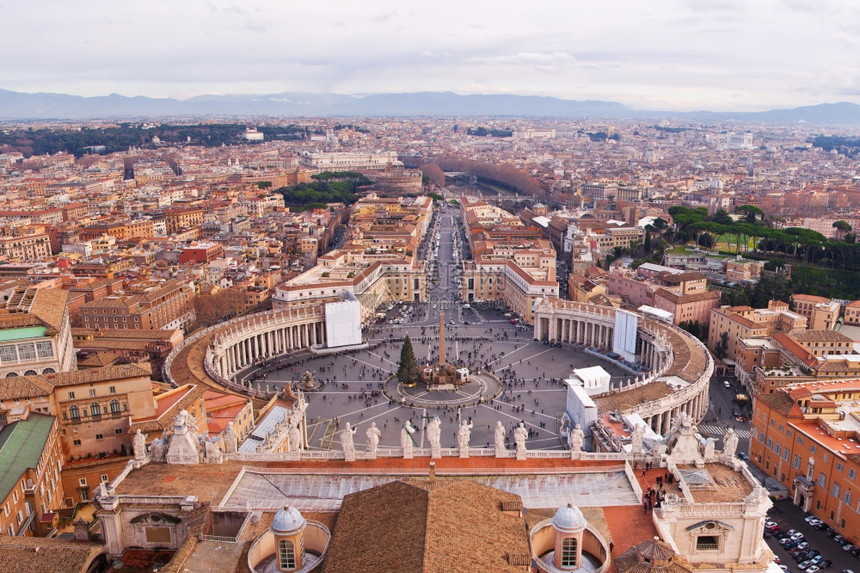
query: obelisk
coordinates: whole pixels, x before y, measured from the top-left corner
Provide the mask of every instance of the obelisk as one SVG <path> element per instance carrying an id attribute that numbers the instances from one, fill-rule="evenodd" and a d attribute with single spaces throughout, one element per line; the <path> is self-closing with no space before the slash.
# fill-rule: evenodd
<path id="1" fill-rule="evenodd" d="M 439 367 L 445 365 L 446 361 L 445 333 L 444 311 L 440 312 L 439 337 Z"/>

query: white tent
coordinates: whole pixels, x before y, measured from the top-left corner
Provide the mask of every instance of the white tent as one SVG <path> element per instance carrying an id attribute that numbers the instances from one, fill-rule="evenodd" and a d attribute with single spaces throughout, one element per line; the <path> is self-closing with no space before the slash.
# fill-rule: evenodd
<path id="1" fill-rule="evenodd" d="M 573 370 L 574 377 L 580 379 L 584 388 L 589 395 L 602 392 L 608 391 L 610 382 L 611 375 L 598 365 L 592 367 L 582 368 Z"/>

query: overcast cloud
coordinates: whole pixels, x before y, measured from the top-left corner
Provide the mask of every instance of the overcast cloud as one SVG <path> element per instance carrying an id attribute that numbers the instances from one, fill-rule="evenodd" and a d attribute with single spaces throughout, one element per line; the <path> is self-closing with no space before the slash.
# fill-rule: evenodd
<path id="1" fill-rule="evenodd" d="M 398 1 L 250 0 L 231 2 L 188 0 L 149 0 L 133 3 L 110 0 L 0 2 L 0 32 L 5 50 L 0 62 L 0 88 L 29 92 L 44 91 L 92 96 L 110 94 L 185 97 L 206 94 L 254 94 L 294 92 L 359 94 L 389 92 L 451 91 L 463 94 L 503 93 L 617 101 L 638 109 L 755 110 L 842 101 L 860 102 L 860 3 L 855 0 L 613 0 L 516 1 L 436 0 L 422 4 Z"/>

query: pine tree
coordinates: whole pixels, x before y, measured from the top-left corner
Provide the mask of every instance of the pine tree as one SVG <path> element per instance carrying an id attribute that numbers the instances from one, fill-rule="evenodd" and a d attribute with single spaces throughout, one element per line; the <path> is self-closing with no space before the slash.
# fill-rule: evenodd
<path id="1" fill-rule="evenodd" d="M 397 377 L 400 383 L 408 387 L 415 386 L 419 379 L 419 370 L 417 362 L 408 333 L 405 337 L 403 345 L 401 350 L 399 366 L 397 373 Z"/>

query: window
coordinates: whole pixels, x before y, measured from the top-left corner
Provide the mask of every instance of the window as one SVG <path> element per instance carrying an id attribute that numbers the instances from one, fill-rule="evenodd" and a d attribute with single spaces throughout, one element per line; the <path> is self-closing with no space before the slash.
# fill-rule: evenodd
<path id="1" fill-rule="evenodd" d="M 69 417 L 74 420 L 79 418 L 80 416 L 79 409 L 77 405 L 72 405 L 69 409 Z"/>
<path id="2" fill-rule="evenodd" d="M 114 395 L 112 394 L 116 394 L 116 390 L 114 386 L 110 386 L 109 389 L 109 394 Z"/>
<path id="3" fill-rule="evenodd" d="M 101 412 L 100 407 L 98 403 L 92 403 L 90 406 L 90 414 L 94 417 L 99 417 Z"/>
<path id="4" fill-rule="evenodd" d="M 31 343 L 29 344 L 24 344 L 18 345 L 18 352 L 20 360 L 31 360 L 36 358 L 35 345 Z"/>
<path id="5" fill-rule="evenodd" d="M 108 476 L 108 474 L 102 474 L 100 477 L 101 482 L 105 482 L 105 483 L 109 481 Z"/>
<path id="6" fill-rule="evenodd" d="M 844 468 L 843 464 L 841 463 L 836 463 L 837 471 L 842 472 Z"/>
<path id="7" fill-rule="evenodd" d="M 90 397 L 96 397 L 96 390 L 94 389 L 90 389 L 89 392 Z"/>
<path id="8" fill-rule="evenodd" d="M 75 393 L 73 392 L 68 392 L 68 396 L 69 400 L 74 400 L 75 398 Z"/>
<path id="9" fill-rule="evenodd" d="M 819 486 L 824 487 L 826 487 L 826 477 L 824 473 L 820 473 L 819 477 L 817 482 Z"/>
<path id="10" fill-rule="evenodd" d="M 834 482 L 833 485 L 833 495 L 838 498 L 840 494 L 841 488 L 839 484 Z"/>
<path id="11" fill-rule="evenodd" d="M 816 446 L 814 445 L 810 445 L 810 451 L 813 455 L 814 454 L 817 452 Z"/>
<path id="12" fill-rule="evenodd" d="M 0 360 L 4 363 L 17 361 L 16 347 L 13 345 L 5 345 L 0 347 Z"/>
<path id="13" fill-rule="evenodd" d="M 850 505 L 852 501 L 852 496 L 850 491 L 847 491 L 844 496 L 843 500 L 845 504 Z"/>
<path id="14" fill-rule="evenodd" d="M 802 445 L 804 443 L 803 438 L 802 436 L 798 436 L 797 440 L 798 442 L 798 444 Z"/>
<path id="15" fill-rule="evenodd" d="M 849 478 L 854 479 L 856 476 L 856 471 L 852 468 L 850 468 L 848 474 Z"/>
<path id="16" fill-rule="evenodd" d="M 103 434 L 96 434 L 95 437 L 96 440 L 102 440 L 103 438 Z"/>
<path id="17" fill-rule="evenodd" d="M 800 459 L 799 455 L 795 455 L 793 461 L 793 466 L 798 469 L 800 468 Z"/>
<path id="18" fill-rule="evenodd" d="M 279 540 L 278 550 L 279 564 L 281 569 L 294 569 L 296 566 L 296 559 L 293 541 L 288 540 Z"/>
<path id="19" fill-rule="evenodd" d="M 110 401 L 110 409 L 111 413 L 120 413 L 120 406 L 118 400 L 114 400 L 116 399 Z"/>
<path id="20" fill-rule="evenodd" d="M 561 549 L 562 553 L 561 558 L 561 567 L 576 567 L 577 565 L 576 559 L 577 553 L 577 538 L 566 538 L 562 540 Z"/>
<path id="21" fill-rule="evenodd" d="M 697 537 L 696 544 L 696 549 L 700 551 L 717 550 L 718 548 L 718 537 L 711 535 L 701 535 Z"/>
<path id="22" fill-rule="evenodd" d="M 86 487 L 87 485 L 87 483 L 86 478 L 80 478 L 79 481 L 79 485 L 82 487 Z"/>
<path id="23" fill-rule="evenodd" d="M 37 342 L 35 346 L 36 346 L 36 351 L 39 358 L 50 358 L 54 355 L 52 346 L 51 342 Z"/>
<path id="24" fill-rule="evenodd" d="M 115 428 L 115 435 L 119 435 L 123 434 L 123 430 L 121 428 L 117 428 L 116 430 Z"/>
<path id="25" fill-rule="evenodd" d="M 79 446 L 81 445 L 81 441 L 80 439 L 77 439 L 73 440 L 73 445 L 75 446 Z"/>

